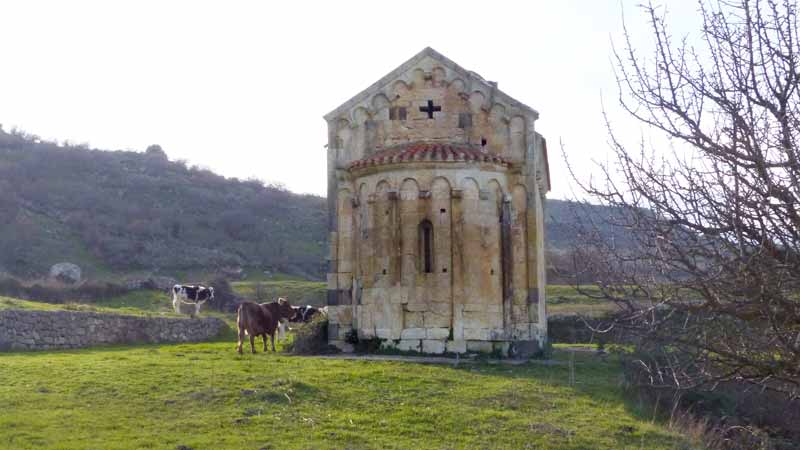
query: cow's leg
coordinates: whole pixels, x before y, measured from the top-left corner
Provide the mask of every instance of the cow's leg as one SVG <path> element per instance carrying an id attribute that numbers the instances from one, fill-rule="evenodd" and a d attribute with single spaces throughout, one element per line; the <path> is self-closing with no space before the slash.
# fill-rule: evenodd
<path id="1" fill-rule="evenodd" d="M 275 332 L 273 331 L 270 335 L 271 345 L 272 351 L 275 352 L 276 352 L 275 345 Z"/>
<path id="2" fill-rule="evenodd" d="M 249 335 L 249 336 L 251 348 L 251 352 L 254 354 L 256 353 L 254 344 L 255 338 L 256 337 L 252 334 Z"/>
<path id="3" fill-rule="evenodd" d="M 262 334 L 263 346 L 263 351 L 266 352 L 268 351 L 267 344 L 267 334 L 265 333 L 266 334 Z"/>
<path id="4" fill-rule="evenodd" d="M 285 339 L 285 329 L 286 325 L 285 324 L 282 320 L 278 322 L 277 334 L 278 332 L 278 340 L 280 341 Z"/>
<path id="5" fill-rule="evenodd" d="M 238 337 L 237 352 L 242 355 L 243 350 L 242 350 L 244 335 L 244 327 L 240 324 L 239 323 L 238 330 Z"/>

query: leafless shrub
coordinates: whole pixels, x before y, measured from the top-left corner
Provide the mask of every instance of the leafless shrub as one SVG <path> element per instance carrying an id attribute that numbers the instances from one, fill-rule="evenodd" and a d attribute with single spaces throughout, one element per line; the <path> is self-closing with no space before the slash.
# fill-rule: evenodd
<path id="1" fill-rule="evenodd" d="M 651 386 L 688 389 L 729 381 L 754 385 L 796 399 L 800 396 L 800 150 L 800 35 L 797 24 L 797 5 L 791 0 L 744 0 L 728 2 L 699 1 L 703 24 L 699 45 L 692 46 L 688 39 L 675 39 L 669 32 L 665 12 L 651 4 L 642 6 L 656 43 L 652 55 L 646 56 L 637 51 L 626 29 L 624 47 L 614 49 L 621 108 L 655 134 L 652 149 L 642 140 L 635 149 L 627 146 L 607 120 L 614 163 L 601 166 L 601 181 L 578 182 L 594 201 L 611 207 L 614 212 L 608 221 L 628 231 L 632 241 L 624 248 L 603 237 L 598 224 L 585 220 L 574 256 L 578 285 L 591 281 L 601 287 L 599 297 L 616 302 L 622 313 L 604 327 L 624 330 L 640 350 L 639 368 Z M 669 144 L 657 150 L 660 137 Z"/>

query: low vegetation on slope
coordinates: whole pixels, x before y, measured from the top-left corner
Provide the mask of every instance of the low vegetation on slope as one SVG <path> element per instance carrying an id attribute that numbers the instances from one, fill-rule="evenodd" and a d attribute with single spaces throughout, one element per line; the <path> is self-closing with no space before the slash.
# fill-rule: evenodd
<path id="1" fill-rule="evenodd" d="M 568 365 L 495 366 L 483 364 L 454 367 L 390 362 L 365 362 L 268 354 L 236 356 L 232 342 L 206 344 L 132 347 L 74 351 L 0 354 L 0 447 L 23 450 L 35 448 L 130 449 L 152 448 L 235 449 L 249 448 L 302 449 L 511 448 L 564 449 L 662 449 L 691 448 L 690 443 L 656 423 L 624 401 L 620 393 L 618 365 L 587 356 L 577 358 L 574 387 L 569 385 Z"/>
<path id="2" fill-rule="evenodd" d="M 24 277 L 36 277 L 46 273 L 50 265 L 67 260 L 80 265 L 90 275 L 160 269 L 169 272 L 198 269 L 249 266 L 316 276 L 321 275 L 326 236 L 324 198 L 294 193 L 253 180 L 227 179 L 208 170 L 169 160 L 159 147 L 153 146 L 146 152 L 88 150 L 84 147 L 60 146 L 23 133 L 7 133 L 0 131 L 0 270 Z"/>

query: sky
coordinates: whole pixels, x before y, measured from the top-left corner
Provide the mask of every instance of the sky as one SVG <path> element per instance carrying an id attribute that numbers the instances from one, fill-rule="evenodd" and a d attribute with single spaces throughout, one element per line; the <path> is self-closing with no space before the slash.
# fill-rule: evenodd
<path id="1" fill-rule="evenodd" d="M 570 198 L 577 194 L 566 169 L 561 147 L 580 178 L 586 179 L 596 172 L 595 163 L 608 159 L 608 138 L 602 114 L 603 103 L 623 136 L 636 141 L 644 132 L 639 125 L 619 112 L 612 60 L 612 43 L 621 44 L 623 16 L 635 43 L 646 48 L 652 39 L 637 0 L 481 1 L 287 1 L 73 1 L 0 0 L 0 122 L 6 130 L 16 127 L 46 139 L 89 144 L 92 148 L 142 151 L 150 144 L 160 144 L 172 160 L 181 159 L 229 177 L 252 178 L 283 185 L 294 192 L 325 195 L 327 128 L 322 116 L 363 90 L 428 45 L 464 67 L 500 84 L 498 88 L 541 113 L 536 129 L 547 138 L 552 184 L 551 198 Z M 666 1 L 677 33 L 691 33 L 696 30 L 696 3 L 692 0 Z"/>

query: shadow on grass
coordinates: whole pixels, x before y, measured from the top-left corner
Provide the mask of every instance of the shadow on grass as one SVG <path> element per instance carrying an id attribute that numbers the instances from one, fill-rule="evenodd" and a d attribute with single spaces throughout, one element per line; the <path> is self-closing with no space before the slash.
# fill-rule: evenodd
<path id="1" fill-rule="evenodd" d="M 535 392 L 522 394 L 518 386 L 532 380 L 562 392 L 566 391 L 571 399 L 566 403 L 598 405 L 607 410 L 623 411 L 635 420 L 616 420 L 603 424 L 609 434 L 621 445 L 645 448 L 658 445 L 682 449 L 700 448 L 698 443 L 687 437 L 678 436 L 678 432 L 669 430 L 668 414 L 656 414 L 633 395 L 623 389 L 622 368 L 618 357 L 611 355 L 599 356 L 594 353 L 576 352 L 573 375 L 569 364 L 545 365 L 534 363 L 513 367 L 496 364 L 466 365 L 451 368 L 458 371 L 470 372 L 484 376 L 507 378 L 515 381 L 513 388 L 479 397 L 472 402 L 473 406 L 498 410 L 516 411 L 522 409 L 532 396 L 539 405 L 541 410 L 564 410 L 571 407 L 559 398 L 555 402 L 552 393 Z M 532 431 L 569 439 L 580 430 L 544 421 L 531 424 Z M 562 361 L 568 360 L 568 351 L 555 350 L 554 359 Z M 569 382 L 574 376 L 574 383 Z M 597 421 L 604 420 L 598 416 Z"/>

